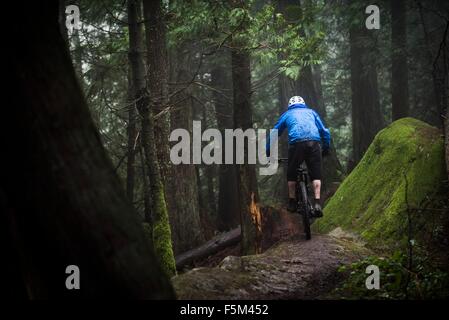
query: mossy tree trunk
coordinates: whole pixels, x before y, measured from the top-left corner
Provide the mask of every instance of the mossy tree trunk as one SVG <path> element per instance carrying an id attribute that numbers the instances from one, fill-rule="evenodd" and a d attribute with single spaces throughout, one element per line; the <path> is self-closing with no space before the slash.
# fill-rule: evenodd
<path id="1" fill-rule="evenodd" d="M 391 83 L 392 105 L 392 121 L 408 116 L 409 110 L 408 74 L 407 54 L 406 45 L 406 5 L 405 0 L 390 0 L 391 7 L 392 35 L 392 51 L 391 55 L 392 59 L 392 74 Z"/>
<path id="2" fill-rule="evenodd" d="M 155 138 L 154 103 L 154 99 L 149 99 L 144 79 L 144 72 L 145 68 L 143 64 L 140 46 L 141 41 L 139 37 L 137 17 L 137 6 L 140 2 L 134 0 L 130 0 L 128 4 L 129 6 L 129 11 L 128 15 L 130 28 L 130 57 L 133 76 L 133 81 L 136 93 L 137 108 L 141 118 L 141 141 L 145 157 L 145 164 L 150 183 L 153 243 L 154 249 L 163 269 L 168 276 L 173 276 L 176 272 L 172 244 L 171 234 L 165 197 L 164 186 L 161 175 L 157 153 Z M 155 70 L 149 74 L 148 81 L 149 85 L 155 82 L 166 81 L 166 79 L 159 79 L 160 74 Z M 153 18 L 150 23 L 154 23 L 154 16 L 146 17 L 147 18 Z"/>
<path id="3" fill-rule="evenodd" d="M 69 56 L 69 51 L 60 33 L 58 22 L 58 1 L 27 3 L 27 10 L 23 10 L 23 3 L 17 2 L 11 4 L 13 12 L 21 12 L 22 21 L 13 34 L 6 34 L 7 42 L 11 44 L 11 49 L 6 52 L 8 78 L 10 87 L 5 91 L 9 107 L 4 111 L 9 123 L 8 130 L 2 128 L 2 146 L 9 157 L 2 157 L 2 170 L 0 182 L 0 214 L 2 233 L 2 250 L 7 256 L 2 262 L 2 274 L 14 277 L 14 281 L 7 280 L 2 286 L 2 291 L 32 298 L 91 297 L 155 298 L 174 299 L 174 294 L 167 276 L 161 270 L 152 249 L 145 238 L 138 216 L 128 201 L 123 187 L 103 146 L 89 111 Z M 80 270 L 80 290 L 67 290 L 65 283 L 67 275 L 65 271 L 68 265 L 77 265 Z"/>

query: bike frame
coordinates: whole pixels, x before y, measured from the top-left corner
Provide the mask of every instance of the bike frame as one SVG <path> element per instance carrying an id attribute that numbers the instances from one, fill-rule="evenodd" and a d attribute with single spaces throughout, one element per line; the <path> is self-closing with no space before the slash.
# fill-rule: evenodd
<path id="1" fill-rule="evenodd" d="M 309 180 L 307 167 L 302 163 L 297 169 L 296 193 L 297 201 L 297 212 L 302 215 L 303 219 L 303 223 L 305 235 L 307 240 L 311 240 L 311 235 L 310 226 L 312 222 L 312 206 L 309 199 Z"/>

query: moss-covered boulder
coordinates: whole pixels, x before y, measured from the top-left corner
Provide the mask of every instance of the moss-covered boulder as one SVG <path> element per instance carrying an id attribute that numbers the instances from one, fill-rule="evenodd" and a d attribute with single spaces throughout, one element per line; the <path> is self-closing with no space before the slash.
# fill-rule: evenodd
<path id="1" fill-rule="evenodd" d="M 437 192 L 441 191 L 442 182 L 446 180 L 444 160 L 444 145 L 441 131 L 421 121 L 411 118 L 404 118 L 393 123 L 378 133 L 371 145 L 358 165 L 344 181 L 327 204 L 324 210 L 324 217 L 314 224 L 315 231 L 328 232 L 338 227 L 345 230 L 357 233 L 369 246 L 391 250 L 407 242 L 408 233 L 408 218 L 413 210 L 413 229 L 415 233 L 413 237 L 418 237 L 418 233 L 425 230 L 426 219 L 430 216 L 430 211 L 416 209 L 428 206 L 429 199 L 433 198 Z"/>

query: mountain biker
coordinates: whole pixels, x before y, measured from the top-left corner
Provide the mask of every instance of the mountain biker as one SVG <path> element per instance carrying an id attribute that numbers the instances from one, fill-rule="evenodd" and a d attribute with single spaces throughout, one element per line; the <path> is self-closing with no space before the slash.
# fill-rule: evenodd
<path id="1" fill-rule="evenodd" d="M 320 197 L 322 173 L 321 163 L 322 161 L 322 155 L 328 154 L 330 145 L 330 132 L 324 125 L 318 114 L 307 106 L 303 98 L 299 96 L 294 96 L 290 98 L 288 105 L 288 110 L 281 115 L 274 128 L 278 130 L 278 136 L 287 128 L 288 132 L 289 149 L 288 154 L 288 166 L 287 173 L 289 200 L 288 205 L 288 210 L 295 213 L 297 208 L 296 193 L 296 172 L 301 163 L 305 160 L 313 186 L 314 192 L 314 210 L 317 217 L 322 217 L 322 210 Z M 267 143 L 267 156 L 269 156 L 270 146 L 270 140 Z"/>

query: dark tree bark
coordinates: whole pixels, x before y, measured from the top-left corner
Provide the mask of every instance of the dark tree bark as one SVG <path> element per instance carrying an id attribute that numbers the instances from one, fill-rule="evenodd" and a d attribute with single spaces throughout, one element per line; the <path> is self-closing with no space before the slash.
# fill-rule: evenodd
<path id="1" fill-rule="evenodd" d="M 129 107 L 128 142 L 128 156 L 127 179 L 127 190 L 128 196 L 131 200 L 133 197 L 134 172 L 133 163 L 135 158 L 136 126 L 137 115 L 135 110 L 136 106 L 141 112 L 142 127 L 140 140 L 142 148 L 145 149 L 146 144 L 148 149 L 149 137 L 144 133 L 148 132 L 148 102 L 145 79 L 145 66 L 143 62 L 142 45 L 143 43 L 142 28 L 139 22 L 141 16 L 140 1 L 136 0 L 129 0 L 127 4 L 129 31 L 129 50 L 128 55 L 131 80 L 131 95 L 132 103 Z M 144 196 L 149 196 L 149 190 L 145 190 L 147 179 L 143 176 L 144 182 Z M 146 222 L 151 222 L 148 216 L 146 216 Z M 148 202 L 148 199 L 143 200 Z"/>
<path id="2" fill-rule="evenodd" d="M 350 33 L 350 47 L 351 69 L 352 110 L 352 127 L 353 149 L 353 163 L 357 164 L 361 159 L 377 133 L 383 126 L 383 120 L 380 109 L 376 65 L 373 57 L 375 49 L 368 46 L 368 43 L 372 43 L 369 38 L 369 32 L 366 28 L 357 26 L 351 27 Z"/>
<path id="3" fill-rule="evenodd" d="M 208 215 L 212 217 L 216 217 L 217 209 L 216 191 L 218 187 L 216 181 L 217 173 L 217 166 L 214 164 L 205 164 L 201 167 L 203 168 L 204 177 L 206 188 L 206 197 L 205 197 L 207 205 Z M 213 111 L 211 112 L 204 107 L 202 109 L 202 122 L 205 128 L 216 127 L 214 119 L 215 114 Z"/>
<path id="4" fill-rule="evenodd" d="M 224 164 L 225 152 L 223 149 L 223 164 L 218 167 L 219 175 L 218 200 L 218 229 L 222 231 L 231 229 L 239 224 L 239 210 L 238 203 L 236 166 L 232 164 Z M 231 92 L 228 89 L 228 77 L 222 61 L 219 61 L 211 71 L 211 86 L 218 91 L 213 91 L 213 99 L 215 106 L 215 111 L 218 128 L 224 138 L 225 129 L 231 129 L 234 127 L 233 120 L 233 114 L 232 105 L 228 99 L 224 92 Z M 230 63 L 227 57 L 220 57 L 226 60 L 229 65 Z"/>
<path id="5" fill-rule="evenodd" d="M 155 123 L 154 119 L 155 109 L 161 98 L 160 94 L 149 99 L 146 89 L 143 72 L 145 69 L 143 65 L 141 53 L 139 50 L 139 34 L 136 30 L 137 24 L 137 0 L 129 0 L 128 5 L 128 13 L 130 32 L 130 56 L 133 78 L 133 82 L 136 92 L 136 105 L 141 118 L 141 141 L 145 155 L 145 161 L 146 169 L 150 183 L 152 223 L 153 243 L 156 254 L 163 268 L 167 275 L 171 276 L 176 274 L 170 227 L 165 197 L 164 184 L 162 177 L 157 154 L 155 135 Z M 151 25 L 162 23 L 153 14 L 160 15 L 160 2 L 144 1 L 144 10 L 151 13 L 145 15 L 145 19 L 150 19 L 145 22 Z M 154 89 L 154 83 L 166 82 L 167 78 L 155 70 L 148 75 L 148 85 Z"/>
<path id="6" fill-rule="evenodd" d="M 136 113 L 135 104 L 135 91 L 133 88 L 132 77 L 130 68 L 129 67 L 128 78 L 128 115 L 127 138 L 128 138 L 127 145 L 127 163 L 126 186 L 126 190 L 128 198 L 130 202 L 134 201 L 135 174 L 135 158 L 137 143 Z"/>
<path id="7" fill-rule="evenodd" d="M 311 66 L 305 66 L 301 71 L 301 73 L 297 81 L 296 90 L 297 88 L 297 94 L 303 97 L 307 105 L 311 106 L 324 120 L 326 116 L 326 112 L 323 105 L 319 104 L 319 99 L 317 91 L 315 87 L 315 80 L 313 75 Z"/>
<path id="8" fill-rule="evenodd" d="M 172 174 L 168 178 L 171 187 L 169 191 L 176 196 L 176 201 L 169 203 L 170 219 L 173 233 L 172 234 L 175 254 L 187 251 L 199 245 L 205 241 L 201 228 L 197 178 L 194 164 L 180 164 L 171 166 Z M 179 91 L 179 93 L 173 96 L 171 103 L 173 110 L 170 115 L 171 126 L 173 129 L 182 128 L 188 130 L 192 136 L 193 104 L 190 88 L 184 88 L 186 83 L 192 78 L 191 70 L 193 70 L 189 52 L 184 52 L 188 44 L 184 44 L 175 49 L 173 54 L 172 65 L 173 80 L 177 83 L 181 83 L 181 87 L 174 86 L 173 91 Z"/>
<path id="9" fill-rule="evenodd" d="M 392 121 L 408 116 L 409 112 L 408 72 L 406 41 L 406 7 L 405 0 L 390 0 L 391 8 L 392 34 L 392 76 L 391 81 L 392 103 Z"/>
<path id="10" fill-rule="evenodd" d="M 160 269 L 152 249 L 145 238 L 141 224 L 126 196 L 124 190 L 102 145 L 76 77 L 66 45 L 59 31 L 57 0 L 28 4 L 27 10 L 23 10 L 23 3 L 11 3 L 13 12 L 21 12 L 22 20 L 13 33 L 5 36 L 12 49 L 6 52 L 8 85 L 6 96 L 9 108 L 4 111 L 14 135 L 2 128 L 2 146 L 8 157 L 2 157 L 0 188 L 1 225 L 4 232 L 1 245 L 11 260 L 2 261 L 2 273 L 12 266 L 16 267 L 17 283 L 6 282 L 26 289 L 28 298 L 94 297 L 153 298 L 175 298 L 169 280 Z M 80 269 L 80 290 L 67 290 L 65 286 L 66 277 L 65 270 L 68 265 L 77 265 Z M 8 288 L 2 285 L 2 291 L 25 293 L 17 288 Z"/>
<path id="11" fill-rule="evenodd" d="M 150 95 L 150 109 L 154 116 L 154 131 L 155 145 L 160 171 L 161 180 L 164 187 L 165 201 L 168 209 L 175 207 L 177 199 L 176 194 L 172 191 L 176 189 L 172 183 L 177 183 L 169 178 L 171 173 L 172 168 L 169 156 L 169 147 L 170 113 L 168 107 L 169 98 L 168 91 L 168 53 L 166 47 L 166 26 L 162 1 L 143 0 L 147 56 L 147 64 L 149 72 L 147 76 L 147 85 Z"/>
<path id="12" fill-rule="evenodd" d="M 258 227 L 257 223 L 258 219 L 257 214 L 254 209 L 257 207 L 258 199 L 258 193 L 255 166 L 247 164 L 238 165 L 237 181 L 240 211 L 240 216 L 242 232 L 242 250 L 243 254 L 251 254 L 259 252 L 258 241 Z M 252 127 L 251 92 L 251 85 L 250 58 L 248 52 L 244 50 L 234 49 L 231 56 L 232 60 L 232 73 L 234 106 L 234 122 L 235 128 L 240 128 L 244 130 Z M 246 148 L 245 153 L 245 159 L 247 159 L 248 150 Z"/>
<path id="13" fill-rule="evenodd" d="M 444 131 L 445 149 L 445 153 L 446 167 L 448 179 L 449 181 L 449 107 L 447 107 L 446 110 L 444 122 Z"/>
<path id="14" fill-rule="evenodd" d="M 150 187 L 148 179 L 148 174 L 146 168 L 145 153 L 143 149 L 142 143 L 140 143 L 140 147 L 139 149 L 141 166 L 142 176 L 141 174 L 142 180 L 143 195 L 144 207 L 144 221 L 149 224 L 152 229 L 153 224 L 152 222 L 151 207 L 151 196 Z M 152 230 L 151 231 L 150 229 L 151 233 L 152 235 Z"/>
<path id="15" fill-rule="evenodd" d="M 81 44 L 80 34 L 80 30 L 77 30 L 75 28 L 72 36 L 74 47 L 73 54 L 72 54 L 74 61 L 74 65 L 76 73 L 80 83 L 83 88 L 84 78 L 83 80 L 82 60 L 83 50 Z"/>
<path id="16" fill-rule="evenodd" d="M 155 132 L 157 154 L 161 170 L 161 175 L 164 182 L 170 171 L 169 152 L 168 142 L 170 127 L 169 111 L 165 109 L 168 107 L 168 65 L 166 43 L 166 27 L 164 18 L 164 14 L 161 1 L 157 0 L 143 0 L 146 41 L 147 55 L 147 64 L 149 72 L 147 79 L 148 81 L 148 88 L 150 95 L 150 107 L 156 118 L 154 130 Z M 172 201 L 169 197 L 167 201 Z M 172 195 L 167 194 L 168 197 Z"/>
<path id="17" fill-rule="evenodd" d="M 332 140 L 329 155 L 323 158 L 323 172 L 322 189 L 324 194 L 328 193 L 334 188 L 333 184 L 341 181 L 343 172 L 344 171 L 338 158 L 337 153 L 334 146 Z M 321 79 L 321 68 L 319 64 L 312 69 L 312 76 L 316 93 L 316 105 L 320 107 L 316 110 L 322 110 L 320 115 L 323 121 L 327 124 L 327 114 L 324 102 Z"/>
<path id="18" fill-rule="evenodd" d="M 288 78 L 284 75 L 280 74 L 278 78 L 278 98 L 279 104 L 277 109 L 279 116 L 283 114 L 287 109 L 289 98 L 293 96 L 292 89 L 292 80 Z M 279 178 L 277 179 L 274 195 L 277 199 L 283 200 L 288 197 L 288 190 L 286 180 L 287 170 L 286 166 L 279 166 L 278 171 Z M 288 137 L 285 133 L 284 135 L 280 136 L 278 142 L 278 158 L 286 158 L 288 155 Z"/>
<path id="19" fill-rule="evenodd" d="M 324 99 L 322 84 L 322 76 L 321 65 L 314 65 L 312 69 L 312 73 L 315 89 L 316 87 L 316 93 L 317 99 L 316 103 L 318 106 L 318 110 L 321 110 L 322 114 L 321 116 L 325 119 L 327 119 L 327 111 L 325 106 Z"/>

